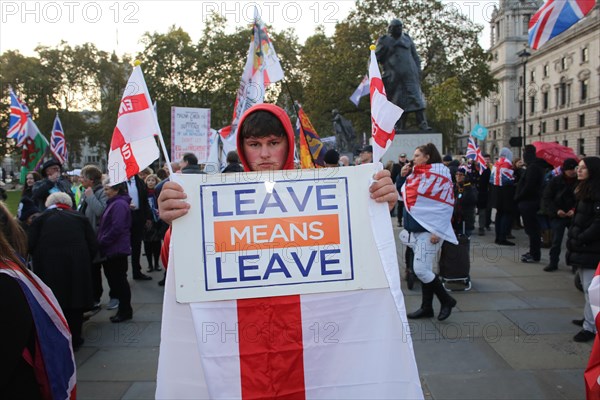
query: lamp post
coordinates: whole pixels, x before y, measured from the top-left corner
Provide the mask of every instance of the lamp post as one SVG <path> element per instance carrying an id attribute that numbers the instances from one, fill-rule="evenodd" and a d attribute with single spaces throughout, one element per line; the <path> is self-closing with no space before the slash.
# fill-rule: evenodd
<path id="1" fill-rule="evenodd" d="M 522 138 L 521 147 L 519 151 L 521 157 L 521 152 L 524 147 L 526 143 L 526 115 L 527 111 L 526 106 L 527 97 L 526 82 L 526 68 L 528 57 L 532 54 L 527 51 L 526 44 L 525 47 L 522 51 L 517 54 L 523 61 L 523 119 Z"/>

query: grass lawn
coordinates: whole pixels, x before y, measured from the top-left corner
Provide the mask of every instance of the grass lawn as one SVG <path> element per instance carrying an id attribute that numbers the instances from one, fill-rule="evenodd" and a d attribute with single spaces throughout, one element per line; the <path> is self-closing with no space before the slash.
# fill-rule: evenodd
<path id="1" fill-rule="evenodd" d="M 21 191 L 19 190 L 10 190 L 12 191 L 7 191 L 8 197 L 6 201 L 6 205 L 9 210 L 12 214 L 16 216 L 17 208 L 21 198 Z"/>

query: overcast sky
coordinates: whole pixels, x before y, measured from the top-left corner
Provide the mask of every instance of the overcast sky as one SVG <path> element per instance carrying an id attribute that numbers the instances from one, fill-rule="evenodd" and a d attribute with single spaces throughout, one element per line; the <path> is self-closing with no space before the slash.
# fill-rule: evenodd
<path id="1" fill-rule="evenodd" d="M 62 39 L 73 45 L 91 42 L 104 51 L 134 54 L 142 50 L 139 40 L 146 31 L 165 33 L 171 25 L 179 26 L 189 33 L 194 41 L 199 39 L 206 19 L 213 10 L 227 17 L 228 27 L 232 32 L 237 26 L 246 26 L 251 22 L 254 4 L 258 5 L 263 21 L 279 30 L 292 26 L 302 42 L 313 33 L 317 25 L 324 25 L 328 34 L 332 34 L 336 22 L 343 20 L 354 6 L 354 1 L 345 0 L 341 1 L 304 0 L 292 1 L 163 1 L 159 0 L 125 1 L 0 1 L 0 53 L 9 50 L 18 50 L 25 55 L 35 55 L 34 48 L 38 45 L 56 46 Z M 488 22 L 494 5 L 498 4 L 498 0 L 486 0 L 444 1 L 448 6 L 457 8 L 472 20 L 484 25 L 485 29 L 480 38 L 481 45 L 486 49 L 489 44 L 489 31 Z"/>

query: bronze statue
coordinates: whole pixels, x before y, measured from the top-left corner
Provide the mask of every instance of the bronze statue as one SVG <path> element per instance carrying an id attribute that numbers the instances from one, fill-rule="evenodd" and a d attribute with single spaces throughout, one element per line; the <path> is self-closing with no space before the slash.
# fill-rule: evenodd
<path id="1" fill-rule="evenodd" d="M 388 34 L 378 38 L 376 49 L 376 58 L 383 68 L 382 80 L 389 100 L 404 110 L 403 114 L 398 123 L 397 128 L 404 130 L 406 125 L 406 121 L 408 113 L 415 113 L 419 130 L 430 130 L 425 117 L 425 104 L 420 87 L 421 63 L 412 39 L 403 31 L 403 24 L 399 19 L 394 19 L 389 23 Z"/>
<path id="2" fill-rule="evenodd" d="M 351 122 L 340 114 L 338 109 L 332 110 L 333 122 L 334 129 L 336 140 L 336 145 L 338 152 L 353 152 L 355 148 L 356 144 L 356 135 Z"/>

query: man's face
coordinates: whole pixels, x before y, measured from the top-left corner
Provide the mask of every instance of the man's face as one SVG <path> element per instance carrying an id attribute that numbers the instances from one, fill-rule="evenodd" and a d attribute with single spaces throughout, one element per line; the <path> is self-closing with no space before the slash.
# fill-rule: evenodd
<path id="1" fill-rule="evenodd" d="M 577 174 L 577 173 L 575 169 L 571 169 L 569 170 L 565 170 L 564 173 L 568 178 L 575 178 Z"/>
<path id="2" fill-rule="evenodd" d="M 288 152 L 288 142 L 287 137 L 283 136 L 270 135 L 262 138 L 252 137 L 243 139 L 243 149 L 245 157 L 251 170 L 254 171 L 281 170 L 285 164 Z"/>
<path id="3" fill-rule="evenodd" d="M 81 183 L 84 188 L 89 188 L 93 186 L 93 181 L 89 179 L 84 175 L 82 175 L 81 178 Z"/>
<path id="4" fill-rule="evenodd" d="M 46 176 L 49 177 L 60 173 L 60 167 L 56 165 L 54 165 L 47 168 L 46 167 L 45 173 L 46 171 Z"/>
<path id="5" fill-rule="evenodd" d="M 406 155 L 403 155 L 399 156 L 399 162 L 402 163 L 406 163 L 407 159 L 406 161 Z"/>
<path id="6" fill-rule="evenodd" d="M 393 24 L 395 25 L 391 25 L 389 29 L 391 35 L 395 38 L 399 38 L 402 34 L 403 28 L 402 24 Z"/>
<path id="7" fill-rule="evenodd" d="M 367 151 L 364 151 L 360 153 L 360 158 L 361 164 L 370 163 L 372 162 L 372 153 Z"/>

